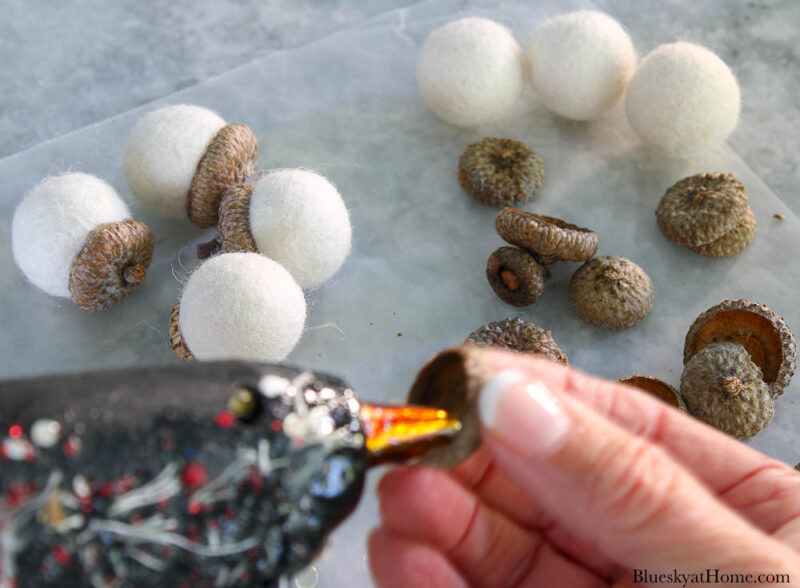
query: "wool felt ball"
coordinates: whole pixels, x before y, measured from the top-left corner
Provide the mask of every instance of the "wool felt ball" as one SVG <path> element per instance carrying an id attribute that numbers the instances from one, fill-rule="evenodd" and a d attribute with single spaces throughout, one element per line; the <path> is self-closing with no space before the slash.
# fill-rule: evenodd
<path id="1" fill-rule="evenodd" d="M 471 17 L 458 20 L 438 28 L 429 35 L 420 52 L 417 67 L 418 81 L 423 98 L 433 112 L 449 123 L 460 126 L 472 126 L 495 121 L 504 115 L 518 100 L 524 85 L 524 71 L 522 50 L 508 29 L 493 21 L 483 18 Z"/>
<path id="2" fill-rule="evenodd" d="M 191 221 L 202 228 L 216 226 L 219 201 L 226 190 L 255 171 L 257 160 L 257 140 L 249 127 L 236 123 L 229 125 L 218 115 L 207 108 L 189 105 L 172 105 L 150 112 L 137 123 L 130 135 L 126 147 L 123 164 L 124 174 L 131 189 L 146 206 L 168 217 L 182 218 L 188 215 Z"/>
<path id="3" fill-rule="evenodd" d="M 536 93 L 547 108 L 568 119 L 586 121 L 595 120 L 617 103 L 622 96 L 636 67 L 636 54 L 630 37 L 618 22 L 606 14 L 594 11 L 579 11 L 557 16 L 548 20 L 535 29 L 529 42 L 526 53 L 528 74 Z"/>
<path id="4" fill-rule="evenodd" d="M 69 173 L 46 178 L 29 192 L 15 210 L 12 222 L 12 248 L 15 261 L 27 278 L 35 285 L 51 295 L 71 298 L 84 310 L 99 310 L 115 304 L 130 293 L 130 289 L 144 278 L 144 272 L 151 259 L 153 244 L 152 235 L 145 225 L 130 220 L 130 212 L 115 190 L 103 180 L 85 173 Z"/>
<path id="5" fill-rule="evenodd" d="M 212 139 L 226 124 L 225 120 L 209 109 L 190 105 L 175 105 L 158 109 L 147 114 L 137 123 L 130 135 L 126 147 L 123 166 L 126 179 L 130 187 L 145 205 L 160 213 L 173 218 L 183 218 L 186 214 L 187 194 L 198 163 Z"/>
<path id="6" fill-rule="evenodd" d="M 691 43 L 678 42 L 658 47 L 641 62 L 629 84 L 625 100 L 626 113 L 630 124 L 645 144 L 670 156 L 686 157 L 723 143 L 736 127 L 740 110 L 740 90 L 734 74 L 720 58 L 708 49 Z"/>
<path id="7" fill-rule="evenodd" d="M 342 265 L 350 251 L 352 231 L 348 211 L 339 192 L 333 184 L 320 174 L 300 169 L 283 169 L 267 174 L 255 184 L 250 200 L 250 229 L 258 251 L 281 264 L 286 268 L 303 288 L 317 287 L 333 275 Z"/>
<path id="8" fill-rule="evenodd" d="M 306 304 L 302 290 L 285 268 L 275 261 L 257 253 L 239 252 L 223 254 L 210 258 L 198 267 L 186 284 L 180 300 L 178 324 L 185 344 L 197 360 L 235 359 L 272 362 L 282 361 L 296 345 L 302 334 L 306 317 Z"/>

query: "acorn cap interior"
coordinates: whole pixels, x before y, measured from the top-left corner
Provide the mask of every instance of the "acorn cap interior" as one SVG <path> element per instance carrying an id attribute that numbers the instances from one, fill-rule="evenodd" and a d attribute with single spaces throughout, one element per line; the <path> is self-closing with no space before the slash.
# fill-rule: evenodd
<path id="1" fill-rule="evenodd" d="M 744 347 L 756 365 L 761 369 L 764 380 L 769 384 L 776 381 L 783 358 L 782 343 L 780 335 L 770 320 L 754 312 L 743 310 L 730 310 L 716 313 L 700 326 L 691 341 L 687 342 L 686 361 L 709 344 L 725 341 L 739 343 Z"/>
<path id="2" fill-rule="evenodd" d="M 634 375 L 619 380 L 620 383 L 630 385 L 645 391 L 672 406 L 686 412 L 686 407 L 678 391 L 673 387 L 659 379 L 650 376 L 642 375 Z"/>
<path id="3" fill-rule="evenodd" d="M 462 428 L 449 442 L 433 449 L 420 459 L 421 462 L 446 467 L 453 467 L 465 459 L 477 449 L 481 443 L 480 426 L 476 410 L 477 397 L 481 389 L 489 378 L 487 370 L 483 367 L 479 358 L 479 353 L 472 345 L 465 345 L 440 352 L 422 368 L 411 388 L 407 403 L 444 409 L 461 422 Z"/>

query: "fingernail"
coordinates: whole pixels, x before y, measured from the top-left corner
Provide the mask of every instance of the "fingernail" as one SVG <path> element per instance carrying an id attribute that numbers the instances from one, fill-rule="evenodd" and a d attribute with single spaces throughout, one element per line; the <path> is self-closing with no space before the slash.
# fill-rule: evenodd
<path id="1" fill-rule="evenodd" d="M 491 430 L 519 452 L 534 456 L 545 456 L 553 453 L 562 446 L 569 432 L 571 420 L 564 410 L 561 402 L 545 385 L 538 381 L 532 381 L 519 371 L 507 370 L 498 373 L 483 386 L 478 401 L 479 415 L 484 426 Z"/>

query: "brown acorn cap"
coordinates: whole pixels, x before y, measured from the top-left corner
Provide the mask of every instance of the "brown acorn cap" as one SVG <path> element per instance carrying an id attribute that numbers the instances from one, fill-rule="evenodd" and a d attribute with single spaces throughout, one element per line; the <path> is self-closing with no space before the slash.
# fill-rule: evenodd
<path id="1" fill-rule="evenodd" d="M 757 223 L 754 214 L 748 205 L 747 210 L 739 224 L 734 228 L 721 237 L 704 245 L 689 248 L 694 252 L 711 257 L 725 257 L 737 254 L 749 246 L 755 235 L 757 227 Z"/>
<path id="2" fill-rule="evenodd" d="M 443 409 L 461 422 L 462 428 L 449 443 L 436 447 L 420 458 L 422 462 L 448 468 L 459 464 L 476 450 L 481 442 L 480 428 L 476 403 L 480 391 L 492 375 L 483 363 L 478 349 L 471 345 L 464 345 L 443 351 L 432 358 L 419 372 L 408 396 L 408 404 L 436 407 Z"/>
<path id="3" fill-rule="evenodd" d="M 686 363 L 681 379 L 681 392 L 690 415 L 728 434 L 740 438 L 752 437 L 768 424 L 774 415 L 774 404 L 772 396 L 759 368 L 741 344 L 731 342 L 708 344 Z"/>
<path id="4" fill-rule="evenodd" d="M 649 393 L 666 403 L 684 412 L 688 412 L 685 404 L 679 392 L 673 387 L 660 379 L 646 375 L 637 374 L 620 379 L 619 383 L 630 385 Z"/>
<path id="5" fill-rule="evenodd" d="M 180 300 L 177 300 L 173 306 L 170 314 L 168 336 L 171 347 L 182 361 L 187 362 L 195 359 L 185 342 L 182 336 L 179 325 Z"/>
<path id="6" fill-rule="evenodd" d="M 519 318 L 508 318 L 501 321 L 489 323 L 472 332 L 466 341 L 479 346 L 490 346 L 539 355 L 565 365 L 569 363 L 567 356 L 560 348 L 553 338 L 551 332 Z"/>
<path id="7" fill-rule="evenodd" d="M 234 185 L 225 193 L 220 203 L 217 235 L 212 241 L 198 245 L 196 254 L 199 259 L 204 259 L 216 254 L 234 252 L 257 252 L 257 247 L 250 229 L 249 208 L 251 195 L 257 180 L 261 174 L 254 174 L 243 183 Z"/>
<path id="8" fill-rule="evenodd" d="M 519 210 L 512 207 L 507 207 L 496 216 L 495 225 L 496 231 L 505 241 L 531 252 L 543 263 L 550 263 L 554 261 L 584 261 L 590 259 L 597 251 L 600 242 L 595 231 L 566 222 L 560 219 Z"/>
<path id="9" fill-rule="evenodd" d="M 257 252 L 257 247 L 250 229 L 249 209 L 251 196 L 255 185 L 254 180 L 233 186 L 225 195 L 220 205 L 218 229 L 221 253 L 236 252 Z"/>
<path id="10" fill-rule="evenodd" d="M 744 185 L 731 174 L 718 172 L 698 174 L 682 179 L 667 189 L 660 201 L 656 211 L 658 226 L 666 238 L 674 242 L 692 247 L 704 245 L 716 240 L 735 228 L 742 220 L 748 208 L 748 197 Z"/>
<path id="11" fill-rule="evenodd" d="M 793 334 L 783 318 L 764 305 L 748 300 L 726 300 L 700 314 L 690 328 L 686 336 L 684 350 L 684 364 L 688 363 L 695 354 L 708 345 L 720 342 L 733 342 L 741 344 L 747 351 L 756 365 L 760 368 L 765 382 L 769 385 L 771 394 L 776 397 L 783 393 L 790 382 L 796 368 L 796 346 Z"/>
<path id="12" fill-rule="evenodd" d="M 511 139 L 490 137 L 470 145 L 459 158 L 458 177 L 460 183 L 467 193 L 480 202 L 490 205 L 497 205 L 528 200 L 541 188 L 544 176 L 543 162 L 540 156 L 521 142 Z"/>
<path id="13" fill-rule="evenodd" d="M 486 275 L 489 283 L 498 297 L 509 304 L 516 306 L 527 306 L 536 301 L 542 294 L 545 282 L 549 277 L 548 270 L 535 259 L 532 255 L 521 249 L 513 247 L 501 247 L 491 254 L 487 262 Z"/>
<path id="14" fill-rule="evenodd" d="M 626 258 L 618 256 L 603 256 L 589 260 L 574 273 L 570 282 L 570 298 L 573 308 L 580 318 L 592 324 L 612 329 L 626 329 L 642 321 L 651 310 L 654 299 L 654 291 L 652 281 L 640 266 Z"/>
<path id="15" fill-rule="evenodd" d="M 72 301 L 81 309 L 92 312 L 110 308 L 125 299 L 146 276 L 146 271 L 152 259 L 154 239 L 150 229 L 144 224 L 137 221 L 130 220 L 119 222 L 102 224 L 94 228 L 90 233 L 86 243 L 73 261 L 68 282 L 68 287 Z"/>
<path id="16" fill-rule="evenodd" d="M 225 192 L 233 185 L 242 182 L 257 169 L 258 147 L 256 136 L 250 128 L 240 123 L 234 123 L 225 126 L 215 135 L 200 160 L 191 183 L 188 195 L 188 215 L 191 221 L 200 228 L 207 228 L 217 226 L 220 201 Z"/>

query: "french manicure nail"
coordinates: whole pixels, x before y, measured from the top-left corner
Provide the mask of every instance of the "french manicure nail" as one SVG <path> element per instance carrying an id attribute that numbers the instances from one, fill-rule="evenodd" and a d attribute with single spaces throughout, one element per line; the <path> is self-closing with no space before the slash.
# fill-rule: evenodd
<path id="1" fill-rule="evenodd" d="M 570 420 L 563 408 L 561 401 L 541 382 L 529 380 L 524 374 L 515 370 L 506 370 L 498 373 L 483 386 L 478 401 L 478 409 L 481 420 L 485 426 L 493 431 L 515 449 L 523 454 L 535 456 L 545 456 L 551 454 L 563 445 L 570 428 Z"/>

